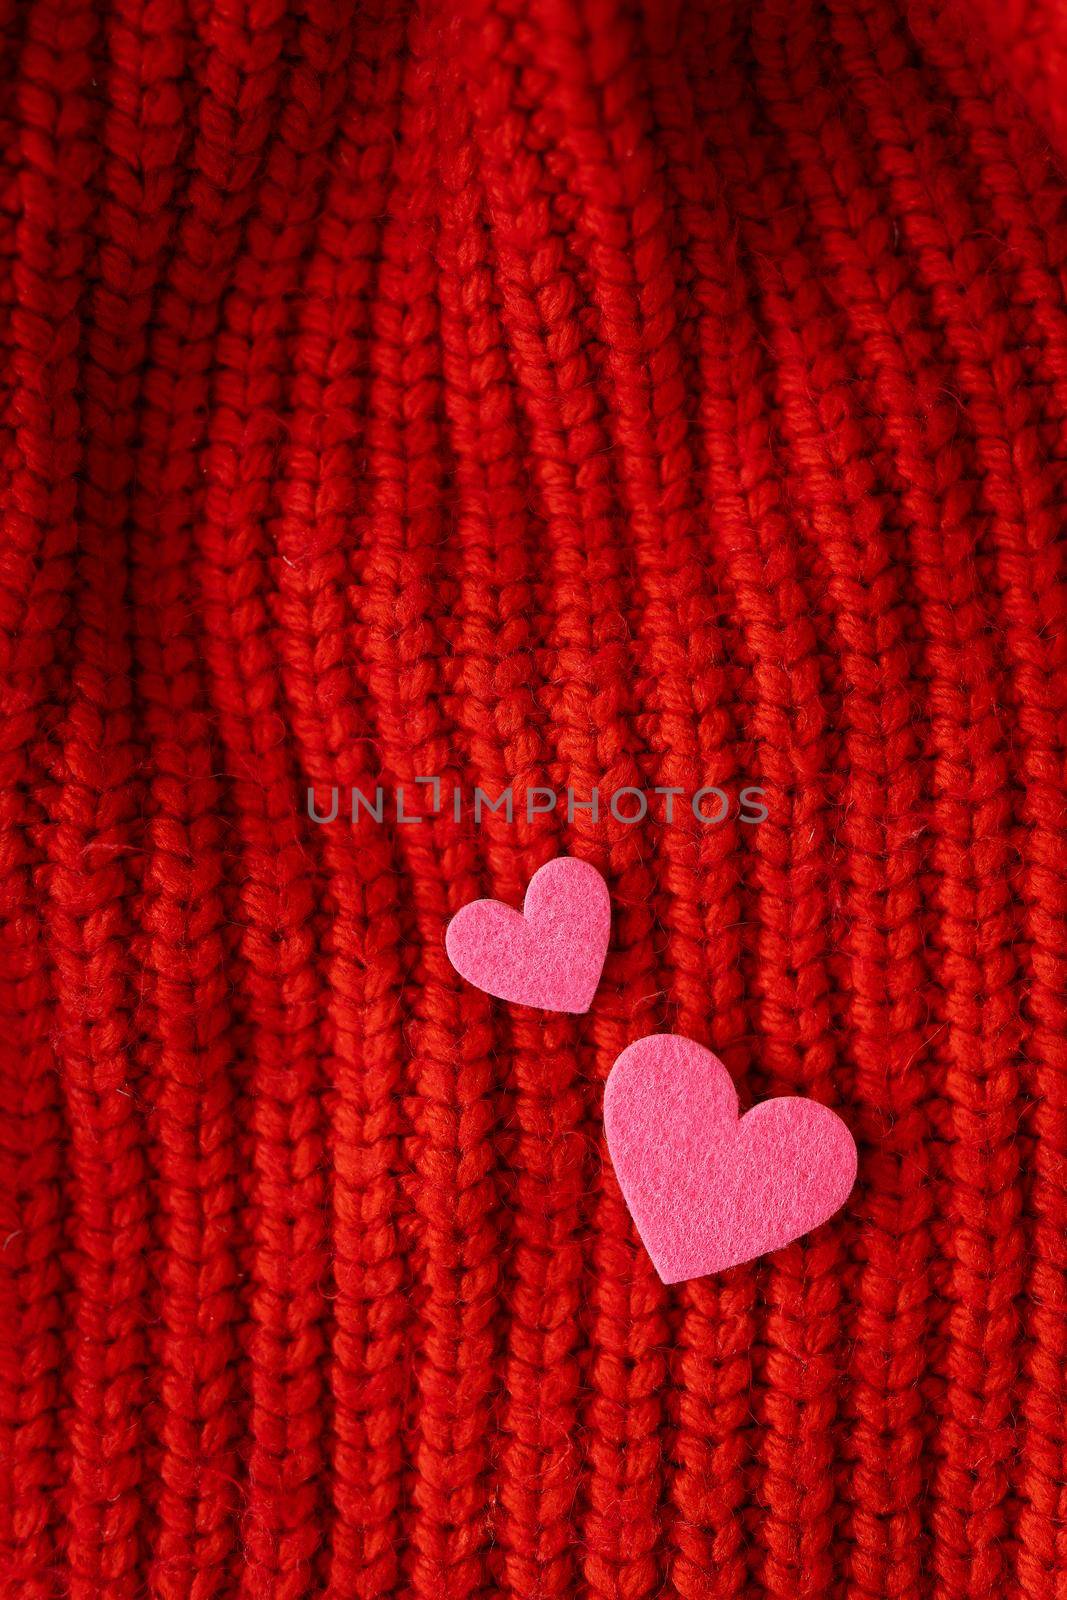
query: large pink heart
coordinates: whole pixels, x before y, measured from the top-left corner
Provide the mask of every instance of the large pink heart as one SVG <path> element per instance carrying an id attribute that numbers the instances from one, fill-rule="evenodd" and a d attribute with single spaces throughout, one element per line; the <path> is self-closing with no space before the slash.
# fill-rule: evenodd
<path id="1" fill-rule="evenodd" d="M 604 1127 L 614 1168 L 637 1229 L 663 1282 L 675 1283 L 717 1272 L 781 1247 L 825 1221 L 844 1203 L 855 1181 L 858 1152 L 845 1122 L 824 1105 L 801 1097 L 771 1098 L 738 1117 L 738 1098 L 728 1071 L 713 1053 L 682 1035 L 657 1035 L 640 1039 L 619 1054 L 607 1081 L 604 1099 Z"/>
<path id="2" fill-rule="evenodd" d="M 446 932 L 446 950 L 453 965 L 466 980 L 496 997 L 547 1010 L 584 1014 L 589 1008 L 601 974 L 610 932 L 610 899 L 604 879 L 590 863 L 576 858 L 558 857 L 537 870 L 528 886 L 522 912 L 491 898 L 468 903 L 451 919 Z"/>

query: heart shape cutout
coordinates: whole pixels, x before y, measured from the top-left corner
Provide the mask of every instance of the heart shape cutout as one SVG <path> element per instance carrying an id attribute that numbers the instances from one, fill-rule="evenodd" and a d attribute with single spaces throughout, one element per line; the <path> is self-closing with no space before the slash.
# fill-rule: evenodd
<path id="1" fill-rule="evenodd" d="M 737 1093 L 727 1069 L 711 1051 L 681 1035 L 643 1037 L 620 1053 L 605 1086 L 604 1121 L 607 1143 L 620 1186 L 642 1240 L 662 1281 L 668 1285 L 720 1271 L 784 1246 L 828 1219 L 845 1201 L 855 1181 L 858 1154 L 850 1130 L 830 1108 L 802 1096 L 764 1100 L 739 1118 Z"/>
<path id="2" fill-rule="evenodd" d="M 529 881 L 522 912 L 495 899 L 480 899 L 465 905 L 451 920 L 446 931 L 446 951 L 455 969 L 468 981 L 493 996 L 540 1009 L 580 1014 L 588 1011 L 602 971 L 610 933 L 610 898 L 605 880 L 593 865 L 577 858 L 559 857 L 543 865 Z"/>

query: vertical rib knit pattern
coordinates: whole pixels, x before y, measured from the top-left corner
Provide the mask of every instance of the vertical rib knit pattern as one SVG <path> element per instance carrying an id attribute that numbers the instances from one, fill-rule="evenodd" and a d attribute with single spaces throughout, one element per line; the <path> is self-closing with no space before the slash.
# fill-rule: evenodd
<path id="1" fill-rule="evenodd" d="M 0 1594 L 27 1600 L 1062 1600 L 1067 1593 L 1067 663 L 1063 533 L 1067 484 L 1067 183 L 1049 148 L 1067 89 L 1049 6 L 999 10 L 992 34 L 946 0 L 463 0 L 4 0 L 0 165 Z M 616 1053 L 640 1035 L 672 1028 L 719 1052 L 743 1102 L 795 1091 L 834 1105 L 858 1137 L 859 1185 L 838 1219 L 760 1262 L 665 1290 L 636 1238 L 603 1149 L 601 1087 Z M 613 894 L 613 945 L 589 1016 L 548 1016 L 494 1002 L 456 977 L 442 947 L 449 914 L 480 893 L 518 903 L 532 871 L 561 851 L 594 861 Z M 621 787 L 679 789 L 631 826 L 605 812 Z M 698 823 L 687 797 L 713 783 L 733 802 L 720 826 Z M 473 787 L 515 790 L 516 817 L 469 815 Z M 349 820 L 350 789 L 383 785 L 386 821 Z M 308 820 L 307 788 L 340 795 L 336 823 Z M 766 790 L 766 822 L 738 819 L 743 786 Z M 561 807 L 527 822 L 530 787 L 556 790 Z M 423 822 L 396 823 L 396 787 Z"/>

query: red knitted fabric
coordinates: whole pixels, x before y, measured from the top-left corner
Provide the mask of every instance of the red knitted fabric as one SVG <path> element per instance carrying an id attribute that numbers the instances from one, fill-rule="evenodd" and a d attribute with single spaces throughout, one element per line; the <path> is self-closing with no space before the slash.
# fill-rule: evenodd
<path id="1" fill-rule="evenodd" d="M 1067 171 L 1046 141 L 1067 132 L 1067 28 L 1058 7 L 901 0 L 4 0 L 0 159 L 0 808 L 0 1593 L 15 1600 L 475 1600 L 1062 1600 L 1067 1594 L 1067 858 L 1064 501 L 1067 479 Z M 796 1091 L 833 1105 L 858 1138 L 859 1182 L 842 1214 L 757 1263 L 666 1290 L 636 1237 L 602 1144 L 601 1086 L 618 1051 L 668 1028 L 716 1049 L 748 1104 Z M 451 970 L 442 943 L 448 916 L 480 893 L 518 904 L 532 871 L 560 852 L 594 861 L 612 890 L 613 943 L 588 1016 L 547 1015 L 488 999 Z M 721 825 L 697 821 L 689 797 L 714 784 L 730 801 Z M 516 801 L 474 823 L 474 786 Z M 738 794 L 762 787 L 768 819 L 743 822 Z M 560 803 L 527 820 L 529 790 L 553 789 Z M 350 820 L 353 785 L 384 811 Z"/>

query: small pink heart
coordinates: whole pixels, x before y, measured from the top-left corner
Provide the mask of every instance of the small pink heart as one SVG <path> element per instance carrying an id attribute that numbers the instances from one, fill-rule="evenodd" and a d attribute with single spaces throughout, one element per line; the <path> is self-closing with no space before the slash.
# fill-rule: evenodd
<path id="1" fill-rule="evenodd" d="M 610 933 L 610 899 L 604 878 L 588 861 L 561 856 L 540 867 L 528 885 L 522 913 L 494 899 L 480 899 L 460 908 L 446 929 L 446 952 L 457 971 L 473 985 L 499 998 L 546 1010 L 584 1014 L 589 1008 L 602 971 Z"/>
<path id="2" fill-rule="evenodd" d="M 855 1181 L 858 1154 L 850 1130 L 832 1110 L 808 1098 L 788 1097 L 765 1100 L 739 1118 L 737 1092 L 725 1067 L 713 1053 L 682 1035 L 645 1036 L 624 1050 L 615 1061 L 604 1089 L 604 1123 L 608 1146 L 620 1186 L 642 1240 L 663 1283 L 675 1283 L 717 1272 L 781 1247 L 825 1221 L 844 1203 Z"/>

